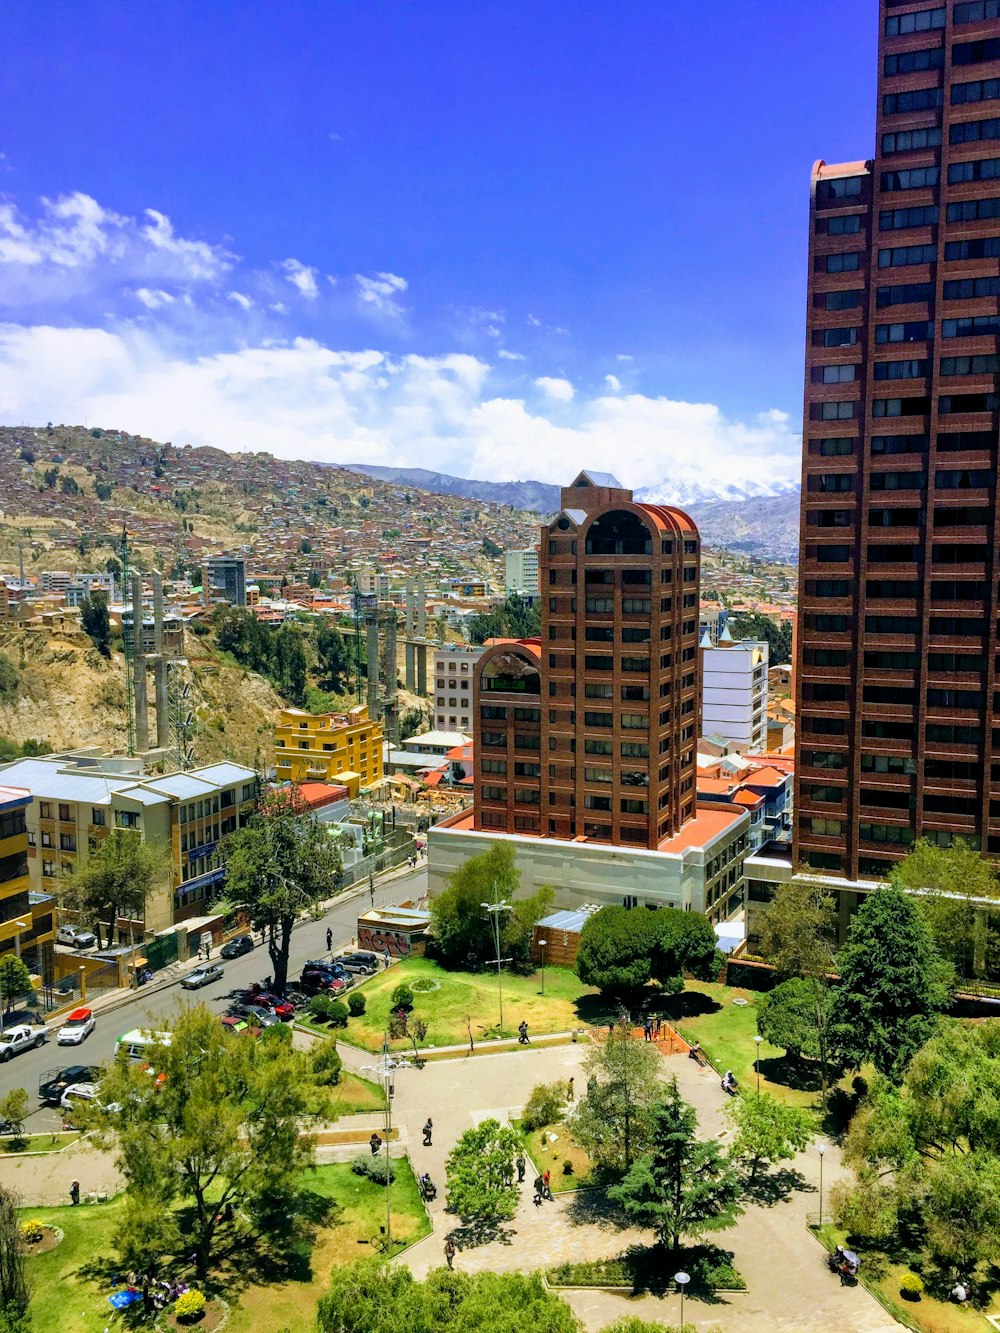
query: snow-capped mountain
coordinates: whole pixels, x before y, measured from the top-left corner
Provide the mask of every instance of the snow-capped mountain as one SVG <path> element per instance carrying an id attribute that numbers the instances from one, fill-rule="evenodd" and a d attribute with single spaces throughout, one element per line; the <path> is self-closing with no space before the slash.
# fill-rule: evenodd
<path id="1" fill-rule="evenodd" d="M 703 474 L 691 471 L 688 475 L 678 475 L 656 485 L 637 489 L 635 494 L 638 501 L 655 504 L 691 505 L 725 501 L 734 501 L 781 496 L 798 491 L 798 483 L 790 480 L 766 480 L 745 479 L 738 481 L 707 477 Z"/>

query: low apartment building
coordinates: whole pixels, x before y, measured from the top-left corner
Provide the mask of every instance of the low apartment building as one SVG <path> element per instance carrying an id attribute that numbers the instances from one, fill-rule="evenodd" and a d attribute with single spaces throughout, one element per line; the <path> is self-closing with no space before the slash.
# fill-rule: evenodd
<path id="1" fill-rule="evenodd" d="M 31 792 L 23 788 L 2 785 L 0 789 L 0 958 L 13 953 L 23 958 L 34 974 L 50 981 L 52 973 L 52 956 L 55 927 L 54 897 L 49 894 L 31 892 L 28 859 L 28 838 L 26 814 L 31 804 Z"/>
<path id="2" fill-rule="evenodd" d="M 707 632 L 703 633 L 700 644 L 702 712 L 702 735 L 721 738 L 741 752 L 761 752 L 767 747 L 768 645 L 762 641 L 737 641 L 732 639 L 728 627 L 724 627 L 714 647 Z"/>
<path id="3" fill-rule="evenodd" d="M 19 760 L 0 767 L 0 781 L 26 790 L 31 798 L 26 810 L 27 859 L 30 890 L 37 894 L 57 895 L 112 828 L 134 829 L 152 847 L 163 852 L 162 872 L 145 907 L 146 930 L 159 931 L 195 913 L 220 892 L 225 873 L 219 850 L 220 839 L 244 823 L 255 807 L 258 783 L 254 770 L 235 764 L 220 764 L 175 774 L 146 778 L 135 762 L 81 754 Z"/>
<path id="4" fill-rule="evenodd" d="M 434 703 L 434 729 L 443 732 L 460 732 L 471 735 L 473 730 L 473 687 L 474 665 L 485 650 L 484 646 L 455 645 L 436 648 L 433 655 Z"/>
<path id="5" fill-rule="evenodd" d="M 359 705 L 344 713 L 311 714 L 296 708 L 281 709 L 275 731 L 277 780 L 299 783 L 311 781 L 328 782 L 336 781 L 347 787 L 352 798 L 357 796 L 361 788 L 373 786 L 383 779 L 383 730 L 381 722 L 371 721 L 367 705 Z"/>

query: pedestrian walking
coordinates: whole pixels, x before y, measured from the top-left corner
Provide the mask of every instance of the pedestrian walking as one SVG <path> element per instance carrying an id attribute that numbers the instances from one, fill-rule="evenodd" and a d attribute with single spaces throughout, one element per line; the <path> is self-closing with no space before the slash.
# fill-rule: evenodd
<path id="1" fill-rule="evenodd" d="M 371 905 L 374 909 L 375 903 L 375 894 L 374 875 L 370 873 L 369 876 L 369 888 L 371 903 Z"/>
<path id="2" fill-rule="evenodd" d="M 518 1176 L 518 1184 L 524 1181 L 526 1173 L 526 1160 L 523 1152 L 520 1152 L 516 1159 L 516 1165 Z"/>
<path id="3" fill-rule="evenodd" d="M 528 1031 L 528 1026 L 525 1020 L 522 1020 L 518 1028 L 519 1039 L 519 1044 L 529 1044 Z"/>
<path id="4" fill-rule="evenodd" d="M 643 1024 L 644 1041 L 649 1042 L 652 1040 L 652 1027 L 650 1022 L 647 1018 Z"/>
<path id="5" fill-rule="evenodd" d="M 550 1171 L 547 1169 L 543 1174 L 543 1193 L 544 1199 L 552 1200 Z"/>
<path id="6" fill-rule="evenodd" d="M 453 1262 L 456 1251 L 456 1247 L 452 1238 L 447 1236 L 444 1246 L 444 1253 L 448 1268 L 453 1270 Z"/>
<path id="7" fill-rule="evenodd" d="M 333 934 L 332 929 L 328 927 L 326 931 L 326 944 L 327 952 L 332 952 Z"/>
<path id="8" fill-rule="evenodd" d="M 661 1033 L 661 1018 L 657 1015 L 654 1020 L 654 1040 L 659 1041 Z"/>
<path id="9" fill-rule="evenodd" d="M 377 1132 L 373 1132 L 369 1140 L 372 1157 L 377 1156 L 382 1145 L 382 1141 Z"/>
<path id="10" fill-rule="evenodd" d="M 569 1103 L 573 1103 L 575 1098 L 575 1093 L 574 1078 L 570 1077 L 568 1081 L 567 1090 L 567 1100 Z"/>
<path id="11" fill-rule="evenodd" d="M 534 1189 L 534 1196 L 533 1201 L 536 1207 L 541 1205 L 544 1189 L 544 1182 L 541 1176 L 536 1176 L 533 1187 Z"/>
<path id="12" fill-rule="evenodd" d="M 432 1146 L 432 1137 L 433 1127 L 431 1117 L 428 1117 L 422 1128 L 423 1138 L 423 1146 Z"/>
<path id="13" fill-rule="evenodd" d="M 71 1184 L 69 1194 L 70 1192 L 71 1205 L 75 1206 L 79 1204 L 80 1200 L 80 1183 L 75 1179 Z"/>
<path id="14" fill-rule="evenodd" d="M 390 951 L 387 947 L 384 952 L 384 963 L 385 969 L 389 968 L 391 961 L 391 956 Z"/>

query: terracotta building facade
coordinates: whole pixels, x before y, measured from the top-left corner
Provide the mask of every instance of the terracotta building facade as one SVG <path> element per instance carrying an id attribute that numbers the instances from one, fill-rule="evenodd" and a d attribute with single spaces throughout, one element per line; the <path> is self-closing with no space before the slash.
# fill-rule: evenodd
<path id="1" fill-rule="evenodd" d="M 881 0 L 876 144 L 873 158 L 834 166 L 818 161 L 812 175 L 797 667 L 796 863 L 851 880 L 879 878 L 922 836 L 946 846 L 959 835 L 986 852 L 1000 853 L 1000 801 L 993 798 L 1000 771 L 1000 695 L 995 693 L 998 606 L 997 453 L 1000 397 L 1000 5 L 997 0 L 953 0 L 937 5 Z"/>
<path id="2" fill-rule="evenodd" d="M 700 562 L 698 531 L 690 517 L 678 509 L 634 502 L 632 494 L 610 475 L 584 472 L 561 493 L 561 511 L 540 533 L 541 638 L 493 643 L 479 659 L 474 676 L 475 828 L 656 850 L 694 816 Z"/>

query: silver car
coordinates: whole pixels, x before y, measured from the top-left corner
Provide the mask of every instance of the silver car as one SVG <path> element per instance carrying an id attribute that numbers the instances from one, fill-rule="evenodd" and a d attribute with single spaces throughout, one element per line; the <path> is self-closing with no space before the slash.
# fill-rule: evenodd
<path id="1" fill-rule="evenodd" d="M 210 962 L 200 966 L 181 980 L 182 988 L 193 990 L 213 983 L 224 978 L 224 968 L 219 964 Z"/>

